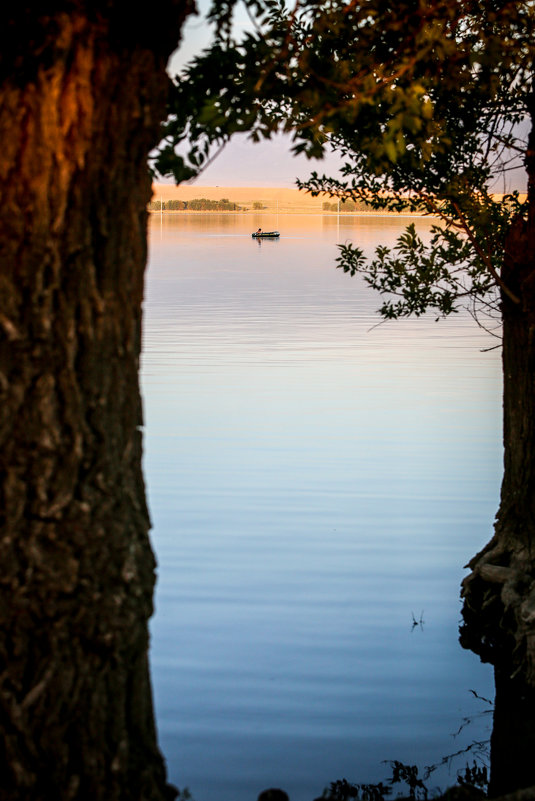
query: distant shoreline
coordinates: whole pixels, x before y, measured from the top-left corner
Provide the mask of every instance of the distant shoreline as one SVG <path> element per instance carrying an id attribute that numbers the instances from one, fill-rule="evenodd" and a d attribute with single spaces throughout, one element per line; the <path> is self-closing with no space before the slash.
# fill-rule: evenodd
<path id="1" fill-rule="evenodd" d="M 325 193 L 314 197 L 296 188 L 268 187 L 241 187 L 153 184 L 153 192 L 149 210 L 151 214 L 157 213 L 173 215 L 186 213 L 201 214 L 209 213 L 238 214 L 311 214 L 330 216 L 385 214 L 398 217 L 398 213 L 364 208 L 344 208 L 342 202 L 339 209 L 326 209 L 323 205 L 337 206 L 339 200 Z M 189 204 L 194 202 L 198 204 L 202 199 L 208 204 L 234 205 L 240 208 L 203 209 L 179 208 L 158 208 L 158 204 Z M 354 206 L 354 201 L 348 201 L 348 205 Z"/>
<path id="2" fill-rule="evenodd" d="M 217 210 L 166 210 L 148 209 L 150 215 L 176 216 L 217 214 L 242 216 L 247 215 L 298 215 L 317 216 L 336 217 L 341 216 L 346 217 L 369 216 L 412 217 L 434 217 L 430 214 L 413 213 L 406 211 L 402 212 L 398 212 L 383 210 L 373 210 L 367 211 L 363 210 L 347 212 L 342 210 L 338 212 L 318 210 L 292 210 L 284 209 L 279 211 L 269 210 L 259 210 L 245 209 L 237 211 Z"/>
<path id="3" fill-rule="evenodd" d="M 153 184 L 153 191 L 149 213 L 173 216 L 184 214 L 200 215 L 204 214 L 271 215 L 281 214 L 298 215 L 313 215 L 339 218 L 380 216 L 391 217 L 424 218 L 437 219 L 436 215 L 405 211 L 400 212 L 361 208 L 346 210 L 341 202 L 339 209 L 323 209 L 324 204 L 338 204 L 338 200 L 324 193 L 314 197 L 296 188 L 270 187 L 239 187 L 157 184 Z M 203 199 L 213 203 L 224 202 L 237 205 L 239 209 L 165 209 L 153 208 L 158 202 L 165 204 L 171 201 L 186 203 Z M 501 196 L 497 194 L 496 199 Z"/>

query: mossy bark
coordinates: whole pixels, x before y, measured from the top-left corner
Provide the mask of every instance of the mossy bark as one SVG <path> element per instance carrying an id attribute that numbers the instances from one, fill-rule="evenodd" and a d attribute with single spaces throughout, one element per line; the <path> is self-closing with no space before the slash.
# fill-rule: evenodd
<path id="1" fill-rule="evenodd" d="M 148 537 L 149 524 L 141 467 L 141 406 L 138 382 L 144 268 L 146 260 L 146 206 L 151 192 L 146 156 L 157 140 L 167 92 L 166 64 L 190 7 L 187 0 L 159 2 L 155 23 L 140 6 L 98 1 L 49 3 L 41 13 L 23 4 L 8 4 L 0 13 L 0 142 L 0 516 L 0 798 L 34 801 L 152 799 L 173 797 L 156 741 L 147 655 L 155 564 Z"/>

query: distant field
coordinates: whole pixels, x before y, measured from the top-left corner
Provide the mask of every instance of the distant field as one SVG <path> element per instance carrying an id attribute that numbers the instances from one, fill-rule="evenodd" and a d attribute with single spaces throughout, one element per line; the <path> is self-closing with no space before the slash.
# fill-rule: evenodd
<path id="1" fill-rule="evenodd" d="M 314 197 L 297 189 L 266 187 L 210 187 L 182 185 L 178 186 L 167 184 L 153 184 L 153 202 L 174 200 L 189 201 L 203 198 L 212 201 L 219 201 L 225 199 L 240 206 L 243 212 L 296 214 L 303 213 L 337 213 L 337 200 L 327 195 L 322 195 Z M 330 212 L 326 212 L 323 207 L 326 202 L 330 203 L 332 207 Z M 346 212 L 350 210 L 341 206 L 340 210 Z M 183 213 L 178 211 L 168 213 Z"/>
<path id="2" fill-rule="evenodd" d="M 267 187 L 209 187 L 182 185 L 177 187 L 169 184 L 154 184 L 153 189 L 153 201 L 161 201 L 177 200 L 190 201 L 194 199 L 203 198 L 210 200 L 220 200 L 225 198 L 237 204 L 247 211 L 264 211 L 284 213 L 315 212 L 321 212 L 324 201 L 331 200 L 327 196 L 314 198 L 296 189 L 291 189 Z M 255 204 L 260 204 L 262 208 L 255 208 Z"/>
<path id="3" fill-rule="evenodd" d="M 326 213 L 322 207 L 325 202 L 336 203 L 336 199 L 323 195 L 313 197 L 296 189 L 265 187 L 206 187 L 195 185 L 185 185 L 175 186 L 171 184 L 153 184 L 153 202 L 175 200 L 189 201 L 202 198 L 217 201 L 225 199 L 240 206 L 244 212 L 299 213 Z M 335 209 L 327 213 L 336 213 Z M 183 213 L 170 211 L 165 213 Z M 356 213 L 367 213 L 361 210 Z M 340 210 L 345 211 L 342 205 Z"/>

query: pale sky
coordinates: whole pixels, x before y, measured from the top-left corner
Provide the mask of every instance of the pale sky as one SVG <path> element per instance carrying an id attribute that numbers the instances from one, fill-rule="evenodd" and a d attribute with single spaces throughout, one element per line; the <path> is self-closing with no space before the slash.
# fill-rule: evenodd
<path id="1" fill-rule="evenodd" d="M 305 179 L 315 170 L 322 174 L 335 175 L 341 163 L 340 157 L 332 156 L 323 161 L 309 160 L 304 156 L 295 157 L 290 153 L 291 143 L 290 137 L 280 135 L 271 140 L 256 144 L 247 139 L 247 135 L 236 135 L 215 160 L 193 183 L 200 186 L 256 186 L 294 188 L 296 178 Z M 183 65 L 209 45 L 211 40 L 211 31 L 205 20 L 200 16 L 191 16 L 184 27 L 181 45 L 171 58 L 168 70 L 171 75 L 176 74 Z M 238 30 L 250 24 L 247 16 L 237 12 L 235 23 Z M 198 0 L 197 4 L 200 10 L 207 8 L 211 4 L 205 0 Z"/>

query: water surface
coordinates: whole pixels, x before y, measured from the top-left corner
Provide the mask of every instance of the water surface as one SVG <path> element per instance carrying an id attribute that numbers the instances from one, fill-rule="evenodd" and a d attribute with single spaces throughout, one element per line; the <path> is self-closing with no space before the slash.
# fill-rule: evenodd
<path id="1" fill-rule="evenodd" d="M 376 781 L 388 775 L 382 760 L 394 759 L 426 766 L 488 734 L 489 716 L 478 719 L 454 738 L 464 718 L 485 709 L 468 691 L 491 697 L 491 670 L 458 646 L 459 588 L 466 562 L 490 537 L 501 477 L 501 388 L 499 351 L 480 352 L 495 343 L 465 313 L 438 324 L 431 318 L 376 325 L 379 298 L 360 281 L 334 269 L 337 242 L 351 240 L 370 253 L 377 244 L 393 244 L 407 220 L 401 218 L 187 214 L 152 218 L 145 308 L 142 380 L 145 409 L 145 469 L 159 569 L 151 657 L 160 740 L 173 783 L 189 787 L 196 801 L 253 801 L 264 787 L 284 786 L 293 801 L 311 801 L 333 780 Z M 281 240 L 255 242 L 249 234 L 258 228 L 281 230 Z M 429 782 L 445 786 L 455 778 L 444 769 Z M 417 229 L 427 237 L 430 223 L 418 219 Z"/>

